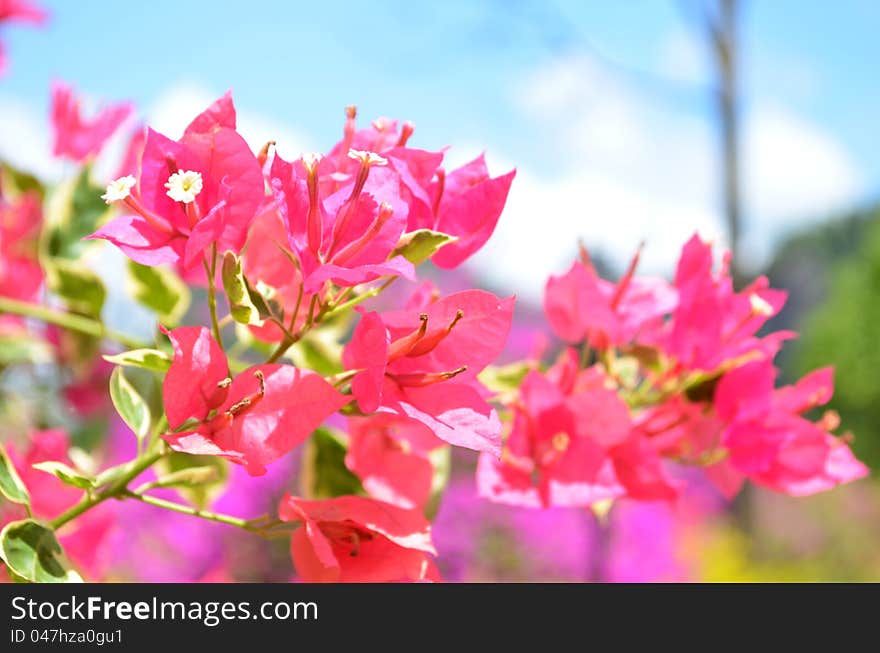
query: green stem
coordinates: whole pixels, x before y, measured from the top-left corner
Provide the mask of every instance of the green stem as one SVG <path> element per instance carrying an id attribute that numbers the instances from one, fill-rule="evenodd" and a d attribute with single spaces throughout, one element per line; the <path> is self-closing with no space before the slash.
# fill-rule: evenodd
<path id="1" fill-rule="evenodd" d="M 317 294 L 311 296 L 309 311 L 306 322 L 295 334 L 291 334 L 285 331 L 285 336 L 274 351 L 267 360 L 265 364 L 270 364 L 276 362 L 290 347 L 301 339 L 313 325 L 320 321 L 323 313 L 319 312 L 316 318 L 314 311 L 317 300 Z"/>
<path id="2" fill-rule="evenodd" d="M 332 317 L 337 314 L 355 306 L 367 300 L 375 297 L 380 294 L 400 277 L 391 277 L 380 286 L 367 291 L 363 294 L 353 298 L 327 311 L 323 317 L 328 318 Z"/>
<path id="3" fill-rule="evenodd" d="M 265 538 L 282 537 L 289 535 L 290 530 L 294 525 L 265 516 L 252 520 L 245 519 L 201 509 L 152 496 L 133 492 L 129 492 L 122 495 L 126 498 L 134 499 L 153 506 L 203 519 L 236 527 Z"/>
<path id="4" fill-rule="evenodd" d="M 122 495 L 129 483 L 161 458 L 167 453 L 164 449 L 153 453 L 142 458 L 138 458 L 132 461 L 128 470 L 106 488 L 95 494 L 88 493 L 75 505 L 51 522 L 52 529 L 57 529 L 70 521 L 108 499 Z"/>
<path id="5" fill-rule="evenodd" d="M 45 323 L 52 324 L 98 338 L 102 338 L 116 342 L 131 349 L 144 348 L 145 344 L 134 338 L 107 328 L 100 322 L 87 317 L 62 311 L 46 306 L 23 302 L 0 296 L 0 314 L 7 313 L 35 319 Z"/>
<path id="6" fill-rule="evenodd" d="M 316 315 L 314 312 L 318 297 L 316 293 L 311 299 L 308 316 L 306 322 L 300 330 L 294 335 L 287 334 L 275 350 L 266 361 L 267 364 L 276 362 L 291 346 L 297 342 L 312 328 L 317 325 L 323 320 L 331 317 L 364 301 L 377 296 L 395 282 L 398 277 L 391 277 L 380 286 L 370 290 L 337 306 L 323 306 Z M 296 306 L 298 312 L 299 304 Z"/>
<path id="7" fill-rule="evenodd" d="M 211 317 L 212 327 L 215 339 L 222 350 L 224 349 L 218 319 L 215 280 L 217 256 L 217 246 L 215 241 L 211 246 L 211 264 L 203 259 L 203 261 L 208 280 L 208 301 Z"/>
<path id="8" fill-rule="evenodd" d="M 198 509 L 190 506 L 169 501 L 153 496 L 131 492 L 123 495 L 126 498 L 135 499 L 144 503 L 180 513 L 198 517 L 204 519 L 233 526 L 247 530 L 253 530 L 248 520 L 227 515 Z"/>

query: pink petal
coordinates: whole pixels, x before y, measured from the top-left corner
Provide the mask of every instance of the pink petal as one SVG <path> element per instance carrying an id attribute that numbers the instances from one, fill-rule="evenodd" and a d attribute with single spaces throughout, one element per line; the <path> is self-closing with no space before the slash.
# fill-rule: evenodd
<path id="1" fill-rule="evenodd" d="M 380 411 L 402 414 L 417 420 L 429 427 L 437 437 L 451 444 L 479 451 L 487 451 L 496 456 L 501 456 L 501 423 L 495 411 L 470 384 L 450 381 L 434 386 L 408 388 L 403 392 L 398 391 L 392 382 L 387 381 L 384 390 L 386 398 Z M 396 393 L 398 397 L 396 401 L 390 400 Z"/>
<path id="2" fill-rule="evenodd" d="M 345 287 L 350 287 L 378 279 L 384 276 L 400 276 L 411 281 L 415 281 L 415 270 L 413 264 L 401 256 L 397 256 L 383 263 L 350 268 L 333 265 L 323 265 L 310 274 L 305 281 L 305 291 L 310 293 L 317 292 L 328 279 L 339 285 Z"/>
<path id="3" fill-rule="evenodd" d="M 382 318 L 389 330 L 393 341 L 415 330 L 420 324 L 420 313 L 428 314 L 428 331 L 446 328 L 456 317 L 458 311 L 462 312 L 461 318 L 446 337 L 429 353 L 412 358 L 404 357 L 393 362 L 388 368 L 396 373 L 447 372 L 467 365 L 467 372 L 458 378 L 473 378 L 498 356 L 505 346 L 512 321 L 514 298 L 501 299 L 490 293 L 480 290 L 469 290 L 450 295 L 420 309 L 385 313 Z"/>
<path id="4" fill-rule="evenodd" d="M 259 382 L 254 373 L 258 370 L 264 374 L 266 392 L 264 397 L 247 412 L 235 418 L 231 426 L 215 434 L 215 440 L 221 448 L 242 452 L 246 459 L 246 466 L 252 475 L 265 473 L 265 465 L 286 454 L 303 441 L 332 414 L 349 402 L 350 398 L 338 392 L 320 375 L 288 365 L 275 364 L 252 367 L 239 374 L 233 381 L 224 410 L 233 403 L 249 396 L 254 396 L 259 390 Z"/>
<path id="5" fill-rule="evenodd" d="M 200 133 L 208 133 L 217 129 L 225 127 L 234 130 L 236 127 L 236 114 L 232 98 L 232 91 L 230 90 L 195 118 L 191 122 L 185 130 L 185 134 Z"/>
<path id="6" fill-rule="evenodd" d="M 388 358 L 389 334 L 378 314 L 372 311 L 363 315 L 343 353 L 343 365 L 350 370 L 358 369 L 363 370 L 352 378 L 352 391 L 362 412 L 369 413 L 375 412 L 381 402 L 383 382 Z"/>
<path id="7" fill-rule="evenodd" d="M 177 234 L 159 230 L 140 216 L 124 215 L 112 220 L 86 239 L 105 239 L 117 246 L 126 256 L 143 265 L 151 266 L 177 262 L 183 254 L 185 239 Z"/>
<path id="8" fill-rule="evenodd" d="M 191 418 L 202 420 L 223 401 L 224 395 L 218 392 L 218 384 L 228 377 L 228 370 L 226 358 L 207 328 L 202 327 L 181 327 L 167 332 L 174 348 L 174 359 L 163 381 L 163 396 L 167 418 L 171 428 L 175 429 Z"/>
<path id="9" fill-rule="evenodd" d="M 451 172 L 446 178 L 447 189 L 442 198 L 435 226 L 435 230 L 456 236 L 460 239 L 445 246 L 432 257 L 432 261 L 440 268 L 449 269 L 456 267 L 482 247 L 493 232 L 506 202 L 510 187 L 516 174 L 515 170 L 494 179 L 487 179 L 468 187 L 458 186 L 456 178 L 458 171 Z"/>

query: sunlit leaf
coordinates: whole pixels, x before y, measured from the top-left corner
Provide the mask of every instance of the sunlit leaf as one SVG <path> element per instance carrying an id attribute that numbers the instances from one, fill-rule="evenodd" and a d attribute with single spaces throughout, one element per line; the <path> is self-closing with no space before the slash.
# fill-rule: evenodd
<path id="1" fill-rule="evenodd" d="M 7 335 L 0 335 L 0 367 L 21 363 L 44 363 L 52 360 L 52 349 L 49 344 L 24 333 L 20 334 L 11 333 Z"/>
<path id="2" fill-rule="evenodd" d="M 296 366 L 313 370 L 324 376 L 331 376 L 344 370 L 341 362 L 342 346 L 333 336 L 324 330 L 311 333 L 297 343 L 288 353 Z"/>
<path id="3" fill-rule="evenodd" d="M 96 274 L 79 263 L 55 257 L 44 262 L 48 287 L 54 293 L 63 299 L 72 310 L 94 317 L 99 319 L 106 297 L 106 291 L 102 282 Z"/>
<path id="4" fill-rule="evenodd" d="M 50 228 L 48 236 L 47 252 L 50 256 L 77 260 L 88 242 L 81 239 L 95 232 L 104 220 L 109 208 L 101 197 L 104 189 L 92 183 L 90 178 L 91 166 L 85 166 L 78 177 L 70 182 L 61 185 L 53 194 L 48 206 Z"/>
<path id="5" fill-rule="evenodd" d="M 0 444 L 0 493 L 9 500 L 15 503 L 28 505 L 30 500 L 28 492 L 3 446 Z"/>
<path id="6" fill-rule="evenodd" d="M 391 256 L 401 255 L 411 262 L 416 265 L 424 262 L 445 245 L 458 240 L 456 236 L 451 235 L 426 229 L 421 229 L 403 234 Z"/>
<path id="7" fill-rule="evenodd" d="M 71 569 L 53 529 L 32 519 L 9 522 L 0 532 L 0 556 L 10 570 L 23 580 L 33 583 L 81 582 L 81 578 Z"/>
<path id="8" fill-rule="evenodd" d="M 176 488 L 182 497 L 198 509 L 204 509 L 224 491 L 229 474 L 228 463 L 221 458 L 214 456 L 193 455 L 177 452 L 173 452 L 157 463 L 159 479 L 164 478 L 166 483 L 175 483 L 171 486 Z M 174 482 L 176 478 L 180 483 Z"/>
<path id="9" fill-rule="evenodd" d="M 127 379 L 124 375 L 121 367 L 116 367 L 111 375 L 110 384 L 110 393 L 113 404 L 120 416 L 135 434 L 141 443 L 150 431 L 151 416 L 148 404 Z"/>
<path id="10" fill-rule="evenodd" d="M 315 431 L 307 441 L 303 454 L 300 472 L 300 491 L 303 496 L 316 499 L 352 494 L 365 494 L 360 479 L 345 466 L 345 459 L 347 448 L 344 435 L 328 428 L 321 427 Z"/>
<path id="11" fill-rule="evenodd" d="M 170 356 L 161 350 L 144 348 L 132 350 L 113 355 L 104 355 L 103 358 L 107 361 L 117 365 L 135 367 L 160 372 L 166 372 L 169 368 L 171 364 L 171 360 Z"/>
<path id="12" fill-rule="evenodd" d="M 170 327 L 176 326 L 189 308 L 191 297 L 189 289 L 176 273 L 166 268 L 158 266 L 154 267 L 144 266 L 128 259 L 127 263 L 130 291 L 135 300 L 155 313 L 163 323 Z"/>
<path id="13" fill-rule="evenodd" d="M 491 390 L 496 393 L 502 393 L 514 391 L 518 389 L 526 375 L 531 368 L 530 365 L 524 362 L 517 362 L 502 366 L 489 366 L 482 371 L 479 375 L 479 380 Z"/>
<path id="14" fill-rule="evenodd" d="M 96 482 L 94 478 L 72 468 L 64 463 L 57 461 L 45 461 L 33 465 L 34 468 L 53 475 L 66 484 L 83 489 L 88 489 L 96 487 Z"/>
<path id="15" fill-rule="evenodd" d="M 220 473 L 219 466 L 209 465 L 207 466 L 198 466 L 186 468 L 166 474 L 160 475 L 155 481 L 151 483 L 152 487 L 191 488 L 213 483 L 220 480 Z"/>

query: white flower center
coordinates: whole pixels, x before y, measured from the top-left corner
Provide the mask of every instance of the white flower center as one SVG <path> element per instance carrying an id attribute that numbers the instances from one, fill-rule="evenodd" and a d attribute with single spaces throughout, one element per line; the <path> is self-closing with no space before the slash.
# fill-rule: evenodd
<path id="1" fill-rule="evenodd" d="M 169 197 L 175 201 L 187 204 L 193 202 L 195 198 L 203 189 L 203 182 L 201 174 L 197 172 L 189 170 L 190 171 L 177 170 L 179 171 L 171 175 L 165 185 Z"/>
<path id="2" fill-rule="evenodd" d="M 135 177 L 131 175 L 127 175 L 119 178 L 109 183 L 106 188 L 106 192 L 100 197 L 108 204 L 126 199 L 130 194 L 130 192 L 136 183 Z"/>

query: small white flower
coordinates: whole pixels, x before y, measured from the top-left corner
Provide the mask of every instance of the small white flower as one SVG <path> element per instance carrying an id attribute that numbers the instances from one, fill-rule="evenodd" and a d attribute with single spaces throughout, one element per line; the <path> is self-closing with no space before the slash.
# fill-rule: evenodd
<path id="1" fill-rule="evenodd" d="M 764 299 L 755 293 L 751 293 L 749 297 L 752 312 L 757 315 L 772 316 L 774 311 L 773 307 Z"/>
<path id="2" fill-rule="evenodd" d="M 171 175 L 165 185 L 169 197 L 175 201 L 182 202 L 186 204 L 193 202 L 195 198 L 203 189 L 203 181 L 200 173 L 193 171 L 188 171 L 178 170 L 178 172 Z"/>
<path id="3" fill-rule="evenodd" d="M 371 165 L 377 165 L 382 166 L 387 165 L 388 161 L 383 157 L 373 152 L 350 149 L 348 153 L 349 158 Z"/>
<path id="4" fill-rule="evenodd" d="M 127 175 L 119 178 L 111 182 L 107 185 L 105 194 L 100 197 L 108 204 L 126 199 L 130 194 L 130 192 L 136 183 L 135 177 L 131 175 Z"/>

